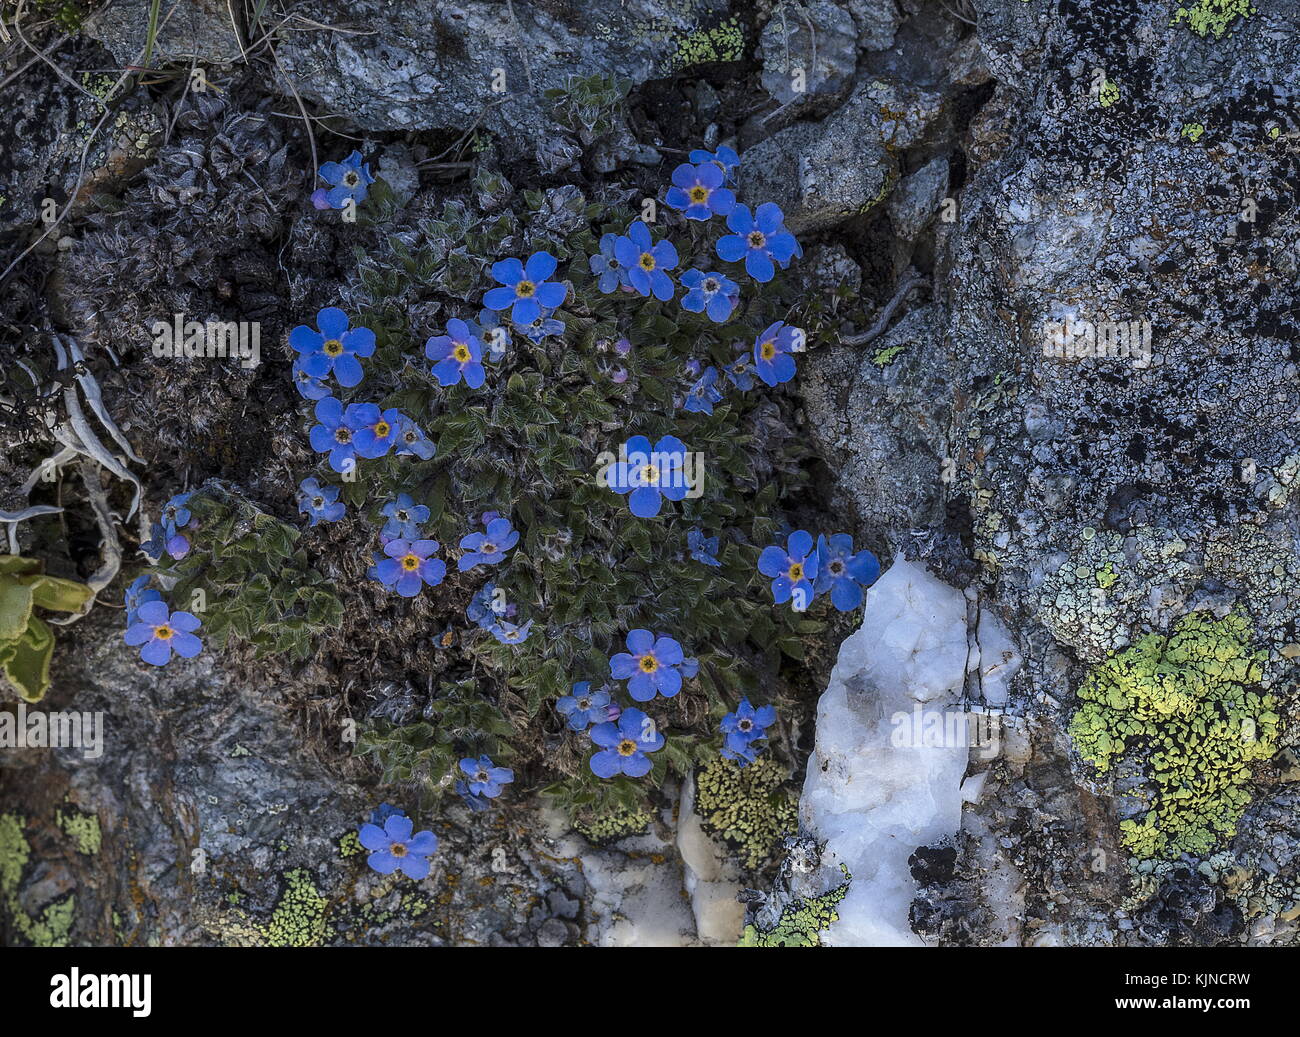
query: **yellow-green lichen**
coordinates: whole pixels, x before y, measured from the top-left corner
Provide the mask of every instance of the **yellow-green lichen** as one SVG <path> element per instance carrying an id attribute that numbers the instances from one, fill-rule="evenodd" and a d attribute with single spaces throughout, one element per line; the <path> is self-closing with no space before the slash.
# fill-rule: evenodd
<path id="1" fill-rule="evenodd" d="M 676 49 L 667 61 L 667 71 L 676 72 L 702 64 L 717 62 L 731 62 L 740 60 L 744 56 L 745 38 L 738 18 L 732 17 L 712 27 L 699 28 L 680 37 L 676 42 Z"/>
<path id="2" fill-rule="evenodd" d="M 83 813 L 70 807 L 60 811 L 57 817 L 58 825 L 74 843 L 80 853 L 90 856 L 97 854 L 101 849 L 102 834 L 97 815 L 92 813 Z"/>
<path id="3" fill-rule="evenodd" d="M 706 829 L 718 835 L 735 848 L 740 859 L 747 868 L 754 869 L 766 862 L 785 836 L 795 829 L 797 810 L 794 798 L 786 785 L 789 775 L 787 770 L 770 757 L 765 756 L 744 767 L 720 756 L 698 770 L 696 809 Z"/>
<path id="4" fill-rule="evenodd" d="M 15 933 L 27 944 L 44 947 L 63 947 L 68 945 L 70 932 L 75 913 L 75 896 L 71 894 L 46 906 L 39 916 L 31 917 L 23 910 L 18 893 L 22 874 L 30 855 L 30 848 L 23 833 L 26 823 L 25 818 L 16 814 L 0 814 L 0 901 Z"/>
<path id="5" fill-rule="evenodd" d="M 574 828 L 592 843 L 605 843 L 644 832 L 653 819 L 651 813 L 643 809 L 619 808 L 600 814 L 586 812 L 579 815 L 574 821 Z"/>
<path id="6" fill-rule="evenodd" d="M 351 829 L 338 840 L 339 857 L 347 859 L 361 853 L 365 850 L 360 843 L 358 832 Z"/>
<path id="7" fill-rule="evenodd" d="M 1102 83 L 1098 95 L 1098 101 L 1101 107 L 1105 108 L 1111 106 L 1119 101 L 1121 96 L 1118 84 L 1106 78 Z"/>
<path id="8" fill-rule="evenodd" d="M 267 945 L 277 947 L 304 947 L 321 945 L 328 933 L 326 919 L 327 901 L 319 894 L 309 873 L 303 869 L 294 869 L 285 874 L 285 889 L 273 912 L 269 923 L 258 928 Z"/>
<path id="9" fill-rule="evenodd" d="M 1142 818 L 1121 821 L 1120 839 L 1136 859 L 1173 859 L 1184 853 L 1203 856 L 1235 832 L 1236 824 L 1249 801 L 1250 765 L 1275 754 L 1280 720 L 1274 698 L 1263 690 L 1265 652 L 1251 646 L 1251 625 L 1236 612 L 1219 621 L 1207 613 L 1193 613 L 1177 621 L 1169 635 L 1151 634 L 1092 669 L 1077 692 L 1082 704 L 1068 727 L 1079 753 L 1104 773 L 1129 752 L 1142 764 L 1149 808 Z"/>
<path id="10" fill-rule="evenodd" d="M 1228 31 L 1237 17 L 1246 18 L 1258 12 L 1249 0 L 1198 0 L 1193 7 L 1180 6 L 1171 24 L 1175 25 L 1185 20 L 1192 31 L 1202 37 L 1212 36 L 1217 40 L 1222 38 Z"/>
<path id="11" fill-rule="evenodd" d="M 883 368 L 890 365 L 906 347 L 900 344 L 878 350 L 874 354 L 872 361 L 877 367 Z"/>
<path id="12" fill-rule="evenodd" d="M 1185 123 L 1181 130 L 1181 135 L 1189 139 L 1194 143 L 1199 141 L 1205 130 L 1204 124 L 1196 123 Z"/>
<path id="13" fill-rule="evenodd" d="M 786 906 L 775 926 L 769 930 L 764 930 L 751 923 L 745 926 L 738 944 L 741 947 L 804 947 L 819 946 L 821 933 L 839 918 L 836 906 L 847 894 L 851 879 L 850 871 L 841 863 L 845 882 L 819 897 L 796 901 Z"/>

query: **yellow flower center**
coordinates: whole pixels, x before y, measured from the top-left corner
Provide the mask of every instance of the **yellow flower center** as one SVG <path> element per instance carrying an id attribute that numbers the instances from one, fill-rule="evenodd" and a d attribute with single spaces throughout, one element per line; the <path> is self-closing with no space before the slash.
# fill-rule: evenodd
<path id="1" fill-rule="evenodd" d="M 618 745 L 618 752 L 620 756 L 627 757 L 634 755 L 637 751 L 637 746 L 636 742 L 630 739 L 622 739 Z"/>
<path id="2" fill-rule="evenodd" d="M 659 667 L 658 661 L 652 654 L 647 654 L 640 657 L 639 662 L 639 666 L 642 672 L 647 673 L 655 673 Z"/>
<path id="3" fill-rule="evenodd" d="M 391 425 L 387 422 L 381 419 L 372 429 L 377 438 L 387 438 L 391 432 Z"/>
<path id="4" fill-rule="evenodd" d="M 690 199 L 693 203 L 700 204 L 704 203 L 707 199 L 709 195 L 709 190 L 701 185 L 697 185 L 689 190 L 688 195 Z"/>
<path id="5" fill-rule="evenodd" d="M 523 298 L 533 297 L 537 288 L 533 282 L 526 280 L 520 280 L 516 285 L 516 292 L 518 297 Z"/>
<path id="6" fill-rule="evenodd" d="M 421 561 L 420 557 L 411 553 L 404 556 L 401 560 L 402 568 L 407 571 L 415 571 L 419 568 Z"/>
<path id="7" fill-rule="evenodd" d="M 336 339 L 329 339 L 323 343 L 322 350 L 327 356 L 336 357 L 343 353 L 343 346 L 340 340 Z"/>
<path id="8" fill-rule="evenodd" d="M 166 625 L 159 625 L 154 628 L 154 638 L 161 640 L 168 640 L 173 636 L 174 632 L 170 626 Z"/>
<path id="9" fill-rule="evenodd" d="M 777 353 L 777 348 L 774 340 L 767 340 L 760 344 L 760 356 L 765 360 L 772 360 Z"/>
<path id="10" fill-rule="evenodd" d="M 654 270 L 656 266 L 656 262 L 654 256 L 648 252 L 641 254 L 638 262 L 640 267 L 646 271 L 650 271 Z"/>
<path id="11" fill-rule="evenodd" d="M 788 575 L 791 581 L 797 582 L 802 580 L 804 575 L 804 567 L 802 563 L 794 563 L 789 566 Z"/>
<path id="12" fill-rule="evenodd" d="M 466 344 L 458 343 L 453 350 L 453 356 L 459 363 L 464 363 L 470 360 L 472 355 L 470 350 Z"/>
<path id="13" fill-rule="evenodd" d="M 659 481 L 660 475 L 659 468 L 653 464 L 646 464 L 641 469 L 641 476 L 644 483 L 648 485 L 654 485 Z"/>

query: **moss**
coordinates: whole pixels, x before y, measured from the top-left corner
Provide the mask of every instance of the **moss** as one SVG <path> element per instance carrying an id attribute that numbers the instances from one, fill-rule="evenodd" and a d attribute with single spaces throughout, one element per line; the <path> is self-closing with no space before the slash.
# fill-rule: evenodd
<path id="1" fill-rule="evenodd" d="M 319 894 L 309 873 L 303 869 L 294 869 L 285 874 L 285 888 L 268 924 L 258 927 L 267 945 L 277 947 L 303 947 L 320 945 L 329 933 L 326 919 L 327 901 Z"/>
<path id="2" fill-rule="evenodd" d="M 847 894 L 852 877 L 846 867 L 840 865 L 846 880 L 843 884 L 818 897 L 794 901 L 786 907 L 776 925 L 771 930 L 764 930 L 751 923 L 746 925 L 738 943 L 739 947 L 808 947 L 820 945 L 820 934 L 839 918 L 836 907 Z"/>
<path id="3" fill-rule="evenodd" d="M 770 757 L 762 757 L 743 768 L 732 761 L 718 757 L 700 768 L 697 774 L 697 811 L 703 820 L 705 828 L 717 834 L 736 849 L 739 857 L 748 869 L 758 868 L 770 857 L 784 836 L 795 830 L 797 808 L 789 789 L 784 787 L 789 775 L 787 770 Z"/>
<path id="4" fill-rule="evenodd" d="M 1184 853 L 1203 855 L 1235 832 L 1236 824 L 1249 801 L 1250 764 L 1275 754 L 1280 720 L 1274 698 L 1262 690 L 1264 651 L 1252 648 L 1248 620 L 1234 613 L 1219 621 L 1206 613 L 1194 613 L 1180 620 L 1169 635 L 1151 634 L 1091 670 L 1078 690 L 1081 705 L 1068 728 L 1081 755 L 1105 773 L 1126 753 L 1142 762 L 1149 808 L 1142 818 L 1121 821 L 1121 840 L 1137 859 L 1173 859 Z"/>
<path id="5" fill-rule="evenodd" d="M 1249 0 L 1198 0 L 1193 7 L 1180 6 L 1171 24 L 1175 25 L 1185 20 L 1193 32 L 1202 37 L 1212 36 L 1217 40 L 1227 34 L 1232 23 L 1239 17 L 1245 18 L 1255 14 L 1257 10 Z"/>
<path id="6" fill-rule="evenodd" d="M 69 808 L 59 812 L 57 820 L 60 827 L 68 837 L 74 841 L 80 853 L 90 856 L 97 854 L 101 847 L 102 834 L 97 815 L 90 813 L 84 813 Z"/>

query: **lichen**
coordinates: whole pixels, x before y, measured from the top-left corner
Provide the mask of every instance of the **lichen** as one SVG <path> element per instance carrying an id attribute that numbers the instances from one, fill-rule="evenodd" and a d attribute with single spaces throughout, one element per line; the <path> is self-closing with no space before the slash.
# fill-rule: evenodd
<path id="1" fill-rule="evenodd" d="M 41 947 L 62 947 L 68 945 L 70 932 L 75 913 L 75 895 L 71 894 L 47 905 L 37 917 L 31 917 L 23 909 L 19 899 L 19 886 L 23 871 L 30 857 L 30 848 L 23 834 L 26 822 L 20 814 L 0 814 L 0 897 L 5 913 L 11 921 L 12 929 L 24 942 Z"/>
<path id="2" fill-rule="evenodd" d="M 97 815 L 93 813 L 84 813 L 68 808 L 58 813 L 57 820 L 60 827 L 68 837 L 72 839 L 80 853 L 90 856 L 97 854 L 101 847 L 102 834 Z"/>
<path id="3" fill-rule="evenodd" d="M 267 945 L 275 947 L 304 947 L 320 945 L 329 933 L 326 919 L 327 901 L 318 892 L 310 874 L 304 869 L 294 869 L 284 874 L 285 888 L 268 923 L 257 927 Z"/>
<path id="4" fill-rule="evenodd" d="M 797 808 L 788 788 L 784 787 L 789 775 L 787 769 L 770 757 L 763 757 L 742 768 L 732 761 L 719 757 L 699 768 L 697 775 L 697 809 L 707 830 L 714 832 L 735 848 L 746 868 L 758 868 L 770 857 L 782 839 L 796 827 Z"/>
<path id="5" fill-rule="evenodd" d="M 765 930 L 752 923 L 746 925 L 738 943 L 739 947 L 808 947 L 820 945 L 822 932 L 839 918 L 836 906 L 847 894 L 852 877 L 846 867 L 841 865 L 846 881 L 821 896 L 794 901 L 786 906 L 775 926 L 769 930 Z"/>
<path id="6" fill-rule="evenodd" d="M 1250 763 L 1271 757 L 1276 751 L 1280 719 L 1273 696 L 1263 690 L 1265 652 L 1250 646 L 1250 623 L 1237 612 L 1217 621 L 1209 613 L 1193 613 L 1178 621 L 1169 635 L 1151 634 L 1092 669 L 1077 692 L 1082 704 L 1068 727 L 1079 753 L 1104 773 L 1126 754 L 1142 762 L 1148 808 L 1142 818 L 1122 820 L 1119 837 L 1135 858 L 1173 859 L 1184 853 L 1203 855 L 1232 834 L 1249 800 Z"/>
<path id="7" fill-rule="evenodd" d="M 1185 123 L 1181 130 L 1181 135 L 1189 139 L 1194 143 L 1199 141 L 1205 130 L 1204 125 L 1199 123 Z"/>
<path id="8" fill-rule="evenodd" d="M 592 843 L 605 843 L 644 832 L 652 820 L 652 814 L 647 810 L 632 808 L 617 808 L 600 814 L 589 812 L 581 813 L 574 821 L 574 828 Z"/>
<path id="9" fill-rule="evenodd" d="M 715 26 L 701 28 L 680 37 L 676 42 L 676 49 L 667 60 L 667 71 L 677 72 L 697 65 L 714 62 L 730 62 L 739 60 L 744 56 L 745 38 L 738 18 L 732 17 Z"/>
<path id="10" fill-rule="evenodd" d="M 1180 5 L 1171 24 L 1175 25 L 1185 20 L 1192 31 L 1202 37 L 1213 36 L 1217 41 L 1225 35 L 1236 18 L 1246 18 L 1256 13 L 1257 9 L 1251 5 L 1250 0 L 1198 0 L 1191 8 Z"/>

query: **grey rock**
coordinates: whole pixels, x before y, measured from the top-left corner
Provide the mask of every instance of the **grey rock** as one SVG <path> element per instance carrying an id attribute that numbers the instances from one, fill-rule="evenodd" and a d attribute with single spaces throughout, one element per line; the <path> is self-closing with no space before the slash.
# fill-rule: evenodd
<path id="1" fill-rule="evenodd" d="M 152 67 L 194 62 L 199 68 L 233 64 L 243 55 L 240 36 L 232 20 L 231 7 L 225 0 L 186 0 L 180 4 L 162 5 L 150 62 Z M 118 0 L 88 18 L 83 28 L 87 35 L 102 42 L 120 64 L 136 64 L 144 54 L 151 12 L 151 0 Z"/>
<path id="2" fill-rule="evenodd" d="M 848 9 L 857 27 L 860 45 L 864 50 L 881 51 L 890 47 L 894 42 L 897 31 L 903 19 L 894 0 L 842 0 L 842 5 Z"/>
<path id="3" fill-rule="evenodd" d="M 826 0 L 816 0 L 808 4 L 783 3 L 777 6 L 763 29 L 757 53 L 763 64 L 761 83 L 769 95 L 783 107 L 783 113 L 792 116 L 827 110 L 848 93 L 856 70 L 858 31 L 851 16 L 844 8 Z"/>
<path id="4" fill-rule="evenodd" d="M 913 243 L 938 214 L 940 203 L 947 193 L 949 172 L 948 161 L 940 156 L 932 160 L 920 169 L 899 181 L 889 198 L 887 209 L 894 232 L 905 243 Z"/>

